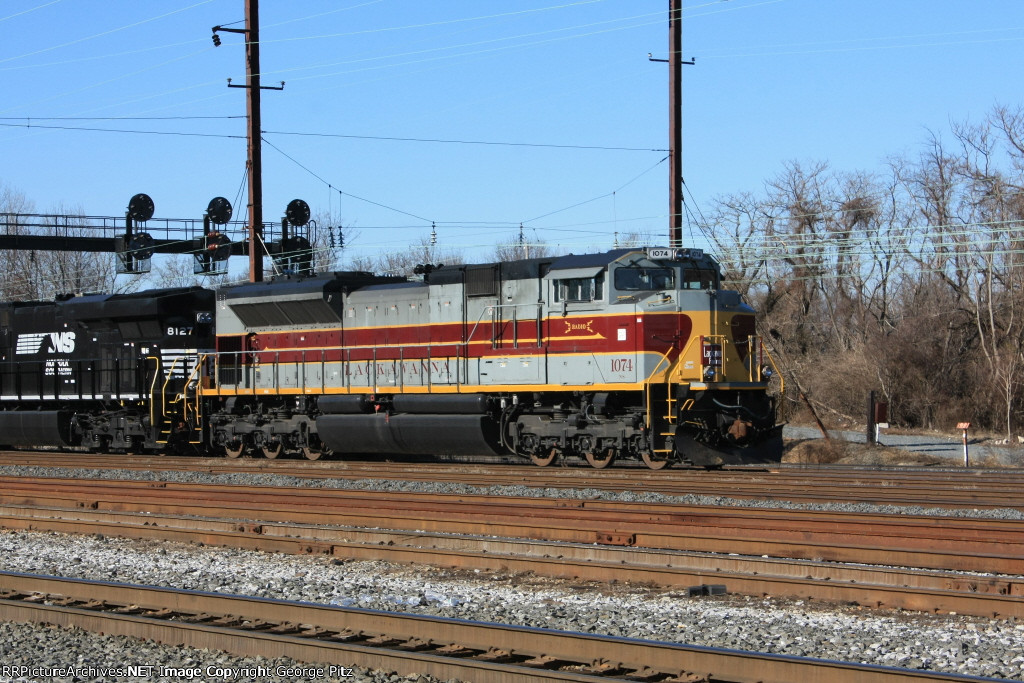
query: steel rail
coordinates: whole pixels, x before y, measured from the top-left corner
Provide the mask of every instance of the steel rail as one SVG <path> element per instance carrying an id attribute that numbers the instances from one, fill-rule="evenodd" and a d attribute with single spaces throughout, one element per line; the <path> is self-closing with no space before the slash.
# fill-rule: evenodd
<path id="1" fill-rule="evenodd" d="M 1010 519 L 822 511 L 778 508 L 759 508 L 751 515 L 751 508 L 661 503 L 636 503 L 612 500 L 517 497 L 403 492 L 399 497 L 392 492 L 339 489 L 302 489 L 266 486 L 243 486 L 124 480 L 40 479 L 0 477 L 0 482 L 8 496 L 59 495 L 92 500 L 91 504 L 112 504 L 107 499 L 128 501 L 133 499 L 187 501 L 195 507 L 210 506 L 216 508 L 232 504 L 241 509 L 274 503 L 299 512 L 317 507 L 319 512 L 374 510 L 387 509 L 390 514 L 465 510 L 494 517 L 511 516 L 577 520 L 584 518 L 597 522 L 634 523 L 657 525 L 715 527 L 731 529 L 762 529 L 770 518 L 779 529 L 795 528 L 802 534 L 815 531 L 834 532 L 841 527 L 843 535 L 879 538 L 886 529 L 893 537 L 926 539 L 933 546 L 949 540 L 960 544 L 965 540 L 1016 545 L 1024 542 L 1024 522 Z"/>
<path id="2" fill-rule="evenodd" d="M 899 681 L 963 681 L 971 678 L 958 675 L 650 641 L 322 605 L 31 575 L 0 573 L 0 587 L 6 597 L 0 600 L 0 619 L 74 625 L 91 630 L 215 649 L 242 655 L 287 656 L 300 661 L 365 666 L 408 674 L 427 674 L 443 678 L 455 676 L 480 683 L 537 681 L 653 680 L 705 680 L 774 683 L 820 680 L 866 683 Z M 61 605 L 43 605 L 38 603 L 56 600 Z"/>
<path id="3" fill-rule="evenodd" d="M 351 461 L 323 461 L 309 462 L 281 460 L 193 458 L 9 452 L 0 454 L 0 464 L 44 466 L 201 471 L 212 473 L 256 472 L 311 478 L 363 479 L 367 478 L 449 482 L 480 486 L 507 485 L 649 491 L 673 495 L 700 494 L 746 499 L 754 498 L 810 502 L 852 501 L 879 504 L 917 505 L 929 507 L 1000 507 L 1024 509 L 1019 492 L 1024 483 L 1024 470 L 955 469 L 945 470 L 894 467 L 871 469 L 848 466 L 773 466 L 770 472 L 751 468 L 718 471 L 678 470 L 652 472 L 642 469 L 592 471 L 588 468 L 541 469 L 531 466 L 361 462 Z"/>
<path id="4" fill-rule="evenodd" d="M 380 492 L 321 490 L 138 482 L 46 479 L 36 482 L 21 478 L 0 478 L 0 503 L 153 512 L 206 516 L 230 516 L 246 520 L 284 521 L 494 535 L 556 541 L 756 555 L 1009 574 L 1018 574 L 1024 550 L 1024 521 L 1018 520 L 819 512 L 777 509 L 723 508 L 550 498 L 500 498 L 443 494 L 391 494 Z"/>
<path id="5" fill-rule="evenodd" d="M 835 563 L 677 551 L 663 551 L 450 534 L 270 523 L 240 524 L 236 520 L 58 509 L 0 507 L 0 527 L 166 540 L 297 554 L 321 553 L 348 559 L 375 560 L 466 569 L 501 570 L 588 581 L 646 582 L 666 587 L 682 587 L 688 595 L 716 594 L 720 591 L 760 596 L 765 595 L 934 612 L 949 612 L 997 618 L 1024 618 L 1024 576 L 972 576 L 959 573 L 931 572 L 892 567 L 848 566 Z"/>

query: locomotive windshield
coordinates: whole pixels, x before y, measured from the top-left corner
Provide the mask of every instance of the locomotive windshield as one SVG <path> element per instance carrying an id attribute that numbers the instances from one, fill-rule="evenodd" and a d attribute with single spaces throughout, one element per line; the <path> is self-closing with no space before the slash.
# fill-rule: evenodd
<path id="1" fill-rule="evenodd" d="M 712 289 L 716 288 L 716 274 L 714 270 L 695 268 L 684 268 L 682 286 L 683 289 Z"/>
<path id="2" fill-rule="evenodd" d="M 616 289 L 622 291 L 643 291 L 669 289 L 674 289 L 674 272 L 672 268 L 648 265 L 643 260 L 634 264 L 616 269 L 614 279 Z"/>

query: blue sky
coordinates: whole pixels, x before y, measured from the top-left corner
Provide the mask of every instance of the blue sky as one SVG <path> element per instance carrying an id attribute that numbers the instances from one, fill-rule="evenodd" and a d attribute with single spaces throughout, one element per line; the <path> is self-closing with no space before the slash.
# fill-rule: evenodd
<path id="1" fill-rule="evenodd" d="M 276 220 L 290 199 L 303 197 L 316 213 L 330 211 L 355 231 L 346 251 L 349 257 L 402 249 L 437 232 L 439 245 L 461 251 L 468 260 L 486 260 L 496 243 L 516 238 L 521 222 L 528 239 L 575 251 L 611 247 L 616 233 L 667 234 L 667 66 L 647 59 L 667 56 L 666 0 L 355 0 L 281 2 L 266 0 L 261 5 L 263 83 L 286 82 L 284 90 L 263 93 L 265 219 Z M 706 207 L 717 194 L 758 190 L 789 161 L 827 161 L 836 171 L 880 171 L 889 155 L 917 152 L 931 131 L 948 135 L 950 121 L 981 120 L 995 104 L 1023 105 L 1019 82 L 1024 68 L 1024 3 L 1019 0 L 685 0 L 683 53 L 697 62 L 684 70 L 684 172 L 695 208 Z M 211 197 L 227 196 L 244 217 L 245 91 L 226 87 L 226 79 L 244 83 L 243 39 L 227 32 L 215 49 L 210 28 L 244 20 L 242 0 L 6 0 L 0 4 L 0 151 L 0 183 L 24 193 L 40 213 L 71 207 L 90 215 L 121 216 L 131 195 L 145 191 L 155 200 L 157 217 L 199 218 Z"/>

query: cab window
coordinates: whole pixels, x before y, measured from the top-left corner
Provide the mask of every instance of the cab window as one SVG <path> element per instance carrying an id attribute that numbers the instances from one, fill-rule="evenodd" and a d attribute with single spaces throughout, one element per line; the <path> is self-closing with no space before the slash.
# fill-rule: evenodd
<path id="1" fill-rule="evenodd" d="M 682 289 L 716 289 L 715 271 L 707 269 L 685 268 L 683 271 Z"/>
<path id="2" fill-rule="evenodd" d="M 577 278 L 556 280 L 554 288 L 554 302 L 587 302 L 603 299 L 603 273 L 595 277 L 585 278 Z"/>
<path id="3" fill-rule="evenodd" d="M 614 278 L 616 289 L 622 291 L 644 291 L 670 289 L 674 289 L 673 269 L 669 268 L 623 267 L 616 269 Z"/>

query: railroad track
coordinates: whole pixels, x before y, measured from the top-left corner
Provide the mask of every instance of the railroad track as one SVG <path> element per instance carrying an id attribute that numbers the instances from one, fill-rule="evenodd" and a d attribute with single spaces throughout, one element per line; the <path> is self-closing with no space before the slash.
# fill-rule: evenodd
<path id="1" fill-rule="evenodd" d="M 676 506 L 553 499 L 491 499 L 483 496 L 403 495 L 400 500 L 385 493 L 139 482 L 0 478 L 0 524 L 10 528 L 41 529 L 175 540 L 296 553 L 323 553 L 358 559 L 376 559 L 466 568 L 503 569 L 599 581 L 645 581 L 709 593 L 723 585 L 728 592 L 817 599 L 920 610 L 1024 618 L 1024 579 L 1016 575 L 1024 542 L 1024 521 L 950 518 L 937 526 L 935 518 Z M 1011 576 L 967 576 L 960 571 L 1000 571 Z M 892 564 L 940 570 L 899 569 Z"/>
<path id="2" fill-rule="evenodd" d="M 715 471 L 671 469 L 654 472 L 644 469 L 613 469 L 596 472 L 589 468 L 540 469 L 531 465 L 497 465 L 406 462 L 330 461 L 313 462 L 280 460 L 164 457 L 16 451 L 0 453 L 0 465 L 139 470 L 144 471 L 199 471 L 213 474 L 236 473 L 263 473 L 305 478 L 380 479 L 458 483 L 474 486 L 494 486 L 507 485 L 654 492 L 669 495 L 697 494 L 742 499 L 782 500 L 800 503 L 845 502 L 959 508 L 1004 508 L 1024 510 L 1024 498 L 1019 496 L 1024 484 L 1024 469 L 907 468 L 873 468 L 826 465 L 775 465 L 769 469 L 749 467 Z"/>
<path id="3" fill-rule="evenodd" d="M 699 647 L 478 622 L 160 588 L 0 572 L 0 619 L 72 625 L 89 630 L 220 650 L 242 656 L 288 657 L 320 668 L 324 675 L 342 677 L 346 667 L 361 666 L 394 671 L 401 675 L 422 674 L 486 683 L 620 680 L 677 683 L 701 681 L 784 683 L 801 680 L 826 680 L 837 683 L 887 683 L 891 681 L 964 681 L 962 676 L 741 651 Z"/>
<path id="4" fill-rule="evenodd" d="M 424 532 L 264 523 L 246 525 L 235 520 L 125 513 L 108 513 L 48 508 L 24 508 L 0 506 L 0 527 L 164 540 L 299 554 L 322 554 L 353 560 L 374 560 L 475 570 L 529 572 L 544 576 L 586 581 L 647 583 L 681 590 L 688 596 L 727 593 L 829 601 L 838 603 L 1005 618 L 1024 618 L 1024 579 L 1019 577 L 966 575 L 959 573 L 726 554 L 641 549 Z"/>
<path id="5" fill-rule="evenodd" d="M 553 541 L 744 554 L 975 572 L 1017 574 L 1024 551 L 1024 520 L 891 514 L 708 506 L 552 498 L 537 498 L 349 490 L 77 479 L 0 477 L 0 503 L 219 517 L 252 520 L 490 535 Z"/>

